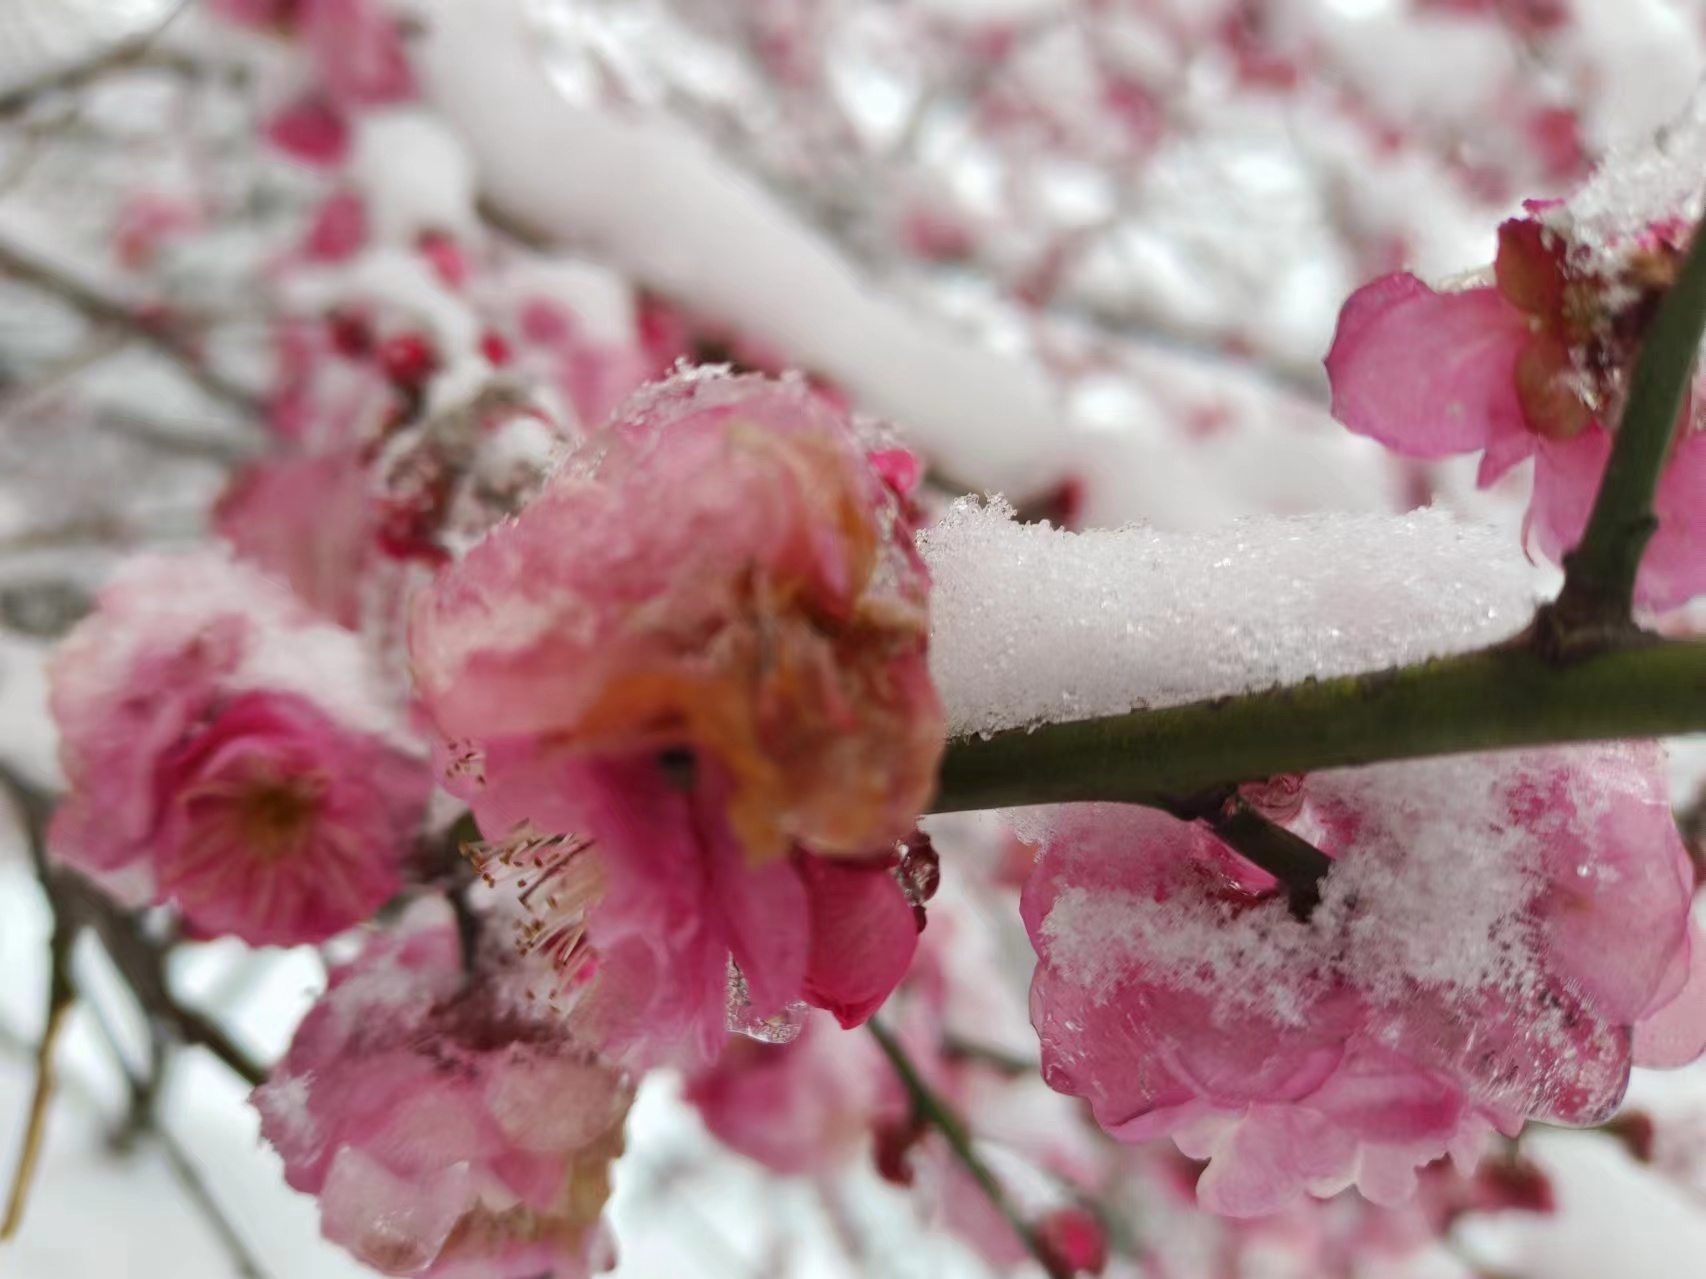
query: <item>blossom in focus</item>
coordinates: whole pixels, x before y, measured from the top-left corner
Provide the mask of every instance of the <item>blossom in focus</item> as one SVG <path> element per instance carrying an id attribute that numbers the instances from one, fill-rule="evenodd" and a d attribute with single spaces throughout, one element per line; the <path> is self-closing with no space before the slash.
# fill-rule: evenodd
<path id="1" fill-rule="evenodd" d="M 944 737 L 943 714 L 926 669 L 926 573 L 911 544 L 910 507 L 869 456 L 874 450 L 839 409 L 792 381 L 688 375 L 644 392 L 573 456 L 514 520 L 498 527 L 416 598 L 409 642 L 420 702 L 441 737 L 447 787 L 466 799 L 491 839 L 525 828 L 592 839 L 601 873 L 596 897 L 578 900 L 607 992 L 623 976 L 636 984 L 621 1006 L 677 1028 L 701 1061 L 714 1054 L 731 954 L 751 1017 L 765 1020 L 803 998 L 857 1021 L 898 981 L 917 939 L 911 911 L 886 862 L 928 799 Z"/>
<path id="2" fill-rule="evenodd" d="M 1528 524 L 1542 552 L 1557 563 L 1580 537 L 1610 452 L 1611 439 L 1639 342 L 1681 255 L 1676 230 L 1659 225 L 1609 258 L 1571 241 L 1566 218 L 1533 204 L 1526 216 L 1502 224 L 1492 283 L 1454 291 L 1435 291 L 1410 274 L 1394 274 L 1365 285 L 1345 303 L 1327 362 L 1335 418 L 1406 457 L 1433 458 L 1482 451 L 1478 483 L 1486 488 L 1530 455 L 1536 461 Z M 1636 597 L 1653 608 L 1675 607 L 1706 588 L 1706 439 L 1690 403 L 1655 496 L 1659 527 L 1642 562 Z"/>
<path id="3" fill-rule="evenodd" d="M 465 971 L 456 929 L 439 903 L 413 908 L 393 933 L 374 934 L 354 962 L 336 971 L 270 1079 L 253 1094 L 264 1136 L 283 1158 L 288 1184 L 319 1199 L 323 1234 L 382 1273 L 487 1279 L 582 1276 L 601 1266 L 608 1248 L 599 1224 L 633 1092 L 624 1078 L 555 1024 L 528 1017 L 504 989 L 504 969 Z"/>
<path id="4" fill-rule="evenodd" d="M 1622 1098 L 1631 1064 L 1680 1065 L 1706 1048 L 1706 985 L 1691 979 L 1691 873 L 1669 809 L 1656 748 L 1608 746 L 1394 765 L 1311 776 L 1286 823 L 1336 860 L 1308 923 L 1295 920 L 1273 881 L 1203 829 L 1146 809 L 1085 806 L 1056 816 L 1021 908 L 1039 959 L 1031 1000 L 1049 1084 L 1088 1101 L 1101 1125 L 1125 1141 L 1170 1135 L 1185 1154 L 1210 1161 L 1197 1187 L 1204 1206 L 1233 1216 L 1272 1212 L 1305 1191 L 1326 1196 L 1354 1183 L 1375 1203 L 1400 1203 L 1414 1190 L 1416 1168 L 1448 1153 L 1471 1160 L 1492 1129 L 1514 1134 L 1526 1119 L 1585 1125 L 1604 1121 Z"/>
<path id="5" fill-rule="evenodd" d="M 696 815 L 693 799 L 648 776 L 651 764 L 594 774 L 607 791 L 586 798 L 594 829 L 619 827 L 628 841 L 612 849 L 578 840 L 539 836 L 528 829 L 472 851 L 483 874 L 519 907 L 519 949 L 547 957 L 551 980 L 534 992 L 606 1051 L 638 1067 L 668 1061 L 690 1067 L 714 1061 L 731 1026 L 763 1039 L 786 1041 L 796 1033 L 806 1004 L 829 1010 L 846 1027 L 868 1019 L 905 974 L 919 942 L 914 903 L 891 859 L 827 860 L 803 852 L 764 866 L 750 868 L 714 814 Z M 711 833 L 682 837 L 682 828 Z"/>
<path id="6" fill-rule="evenodd" d="M 253 944 L 287 945 L 321 940 L 365 919 L 401 887 L 401 874 L 431 789 L 431 771 L 403 738 L 375 692 L 373 672 L 355 635 L 317 619 L 282 586 L 212 550 L 177 557 L 151 556 L 134 561 L 101 593 L 95 611 L 65 640 L 50 666 L 51 700 L 69 792 L 52 822 L 51 843 L 57 856 L 133 900 L 171 901 L 198 934 L 233 934 Z"/>

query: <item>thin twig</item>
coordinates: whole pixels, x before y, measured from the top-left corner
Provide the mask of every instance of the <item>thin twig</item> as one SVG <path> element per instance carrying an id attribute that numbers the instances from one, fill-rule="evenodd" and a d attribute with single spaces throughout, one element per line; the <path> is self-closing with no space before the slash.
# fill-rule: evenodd
<path id="1" fill-rule="evenodd" d="M 253 1087 L 265 1081 L 269 1072 L 241 1047 L 211 1018 L 178 1002 L 166 980 L 164 947 L 146 936 L 137 917 L 123 910 L 81 877 L 47 864 L 44 834 L 53 798 L 0 761 L 0 787 L 10 791 L 22 816 L 28 845 L 57 924 L 70 929 L 90 928 L 100 939 L 109 956 L 146 1012 L 166 1024 L 181 1042 L 205 1049 Z"/>
<path id="2" fill-rule="evenodd" d="M 162 950 L 145 936 L 137 920 L 111 903 L 102 894 L 70 876 L 60 876 L 58 886 L 62 907 L 93 929 L 142 1006 L 152 1016 L 160 1018 L 181 1042 L 206 1050 L 239 1077 L 256 1087 L 265 1081 L 269 1073 L 218 1024 L 203 1013 L 179 1003 L 167 984 Z"/>
<path id="3" fill-rule="evenodd" d="M 238 1279 L 267 1279 L 267 1275 L 227 1215 L 218 1203 L 192 1158 L 173 1134 L 161 1124 L 155 1123 L 152 1134 L 175 1178 L 189 1199 L 200 1211 L 202 1216 L 229 1256 Z"/>
<path id="4" fill-rule="evenodd" d="M 0 117 L 15 114 L 48 95 L 74 91 L 114 71 L 141 63 L 145 57 L 152 57 L 154 63 L 177 70 L 194 70 L 195 63 L 174 55 L 149 55 L 150 46 L 188 5 L 188 0 L 179 0 L 167 15 L 146 31 L 107 48 L 80 62 L 56 70 L 0 94 Z"/>
<path id="5" fill-rule="evenodd" d="M 0 1224 L 0 1242 L 12 1239 L 21 1227 L 30 1189 L 45 1140 L 47 1114 L 54 1090 L 53 1054 L 58 1038 L 76 995 L 68 971 L 70 950 L 77 931 L 73 925 L 56 918 L 50 942 L 50 981 L 45 1025 L 35 1052 L 35 1080 L 23 1138 L 3 1220 Z"/>
<path id="6" fill-rule="evenodd" d="M 1706 234 L 1702 234 L 1699 225 L 1676 277 L 1663 296 L 1634 366 L 1627 401 L 1582 539 L 1564 558 L 1566 579 L 1558 600 L 1537 618 L 1536 641 L 1551 642 L 1565 654 L 1604 635 L 1633 630 L 1633 598 L 1641 559 L 1658 525 L 1653 502 L 1677 429 L 1706 324 Z"/>
<path id="7" fill-rule="evenodd" d="M 97 1014 L 97 1024 L 119 1071 L 124 1076 L 131 1095 L 131 1108 L 125 1124 L 118 1135 L 126 1143 L 141 1135 L 155 1140 L 172 1174 L 228 1254 L 239 1279 L 266 1279 L 265 1272 L 213 1195 L 188 1152 L 153 1111 L 163 1080 L 165 1043 L 156 1032 L 150 1035 L 151 1057 L 150 1076 L 142 1077 L 132 1068 L 110 1024 Z M 99 1006 L 91 1000 L 87 1006 L 93 1011 Z"/>
<path id="8" fill-rule="evenodd" d="M 62 299 L 98 326 L 120 330 L 173 360 L 190 379 L 207 394 L 251 418 L 262 414 L 265 405 L 255 394 L 211 369 L 181 328 L 144 316 L 127 304 L 99 292 L 61 272 L 53 266 L 4 242 L 0 242 L 0 273 Z"/>
<path id="9" fill-rule="evenodd" d="M 866 1025 L 891 1064 L 907 1093 L 915 1117 L 940 1133 L 954 1155 L 1051 1279 L 1070 1279 L 1070 1274 L 1040 1241 L 1031 1226 L 1014 1208 L 997 1179 L 975 1150 L 968 1130 L 956 1111 L 930 1088 L 897 1038 L 873 1018 Z"/>
<path id="10" fill-rule="evenodd" d="M 1244 858 L 1274 877 L 1288 894 L 1290 911 L 1297 919 L 1307 922 L 1321 901 L 1321 885 L 1333 864 L 1332 859 L 1297 834 L 1270 820 L 1236 792 L 1204 819 L 1219 838 Z"/>

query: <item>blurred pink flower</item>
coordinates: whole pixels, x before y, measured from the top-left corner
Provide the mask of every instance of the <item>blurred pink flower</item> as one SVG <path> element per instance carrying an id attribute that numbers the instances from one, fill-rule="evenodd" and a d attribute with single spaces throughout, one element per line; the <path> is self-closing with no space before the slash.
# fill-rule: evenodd
<path id="1" fill-rule="evenodd" d="M 172 901 L 197 934 L 232 934 L 256 945 L 315 942 L 362 921 L 401 887 L 401 863 L 409 851 L 431 787 L 430 771 L 397 737 L 356 636 L 316 619 L 283 588 L 216 552 L 137 559 L 100 594 L 96 611 L 75 629 L 52 659 L 52 703 L 69 790 L 50 832 L 55 854 L 133 900 Z"/>
<path id="2" fill-rule="evenodd" d="M 1692 876 L 1666 800 L 1656 748 L 1610 746 L 1391 766 L 1311 776 L 1287 823 L 1336 859 L 1309 923 L 1295 921 L 1273 882 L 1206 830 L 1149 810 L 1098 806 L 1061 810 L 1023 900 L 1023 916 L 1039 956 L 1031 1003 L 1050 1086 L 1089 1101 L 1100 1124 L 1126 1141 L 1170 1135 L 1187 1155 L 1210 1160 L 1197 1189 L 1205 1207 L 1235 1216 L 1274 1211 L 1304 1191 L 1327 1195 L 1353 1183 L 1378 1204 L 1402 1202 L 1415 1187 L 1415 1168 L 1448 1153 L 1470 1159 L 1493 1128 L 1514 1133 L 1527 1118 L 1577 1125 L 1604 1121 L 1622 1098 L 1631 1063 L 1677 1065 L 1706 1049 L 1706 983 L 1690 981 Z"/>
<path id="3" fill-rule="evenodd" d="M 302 39 L 330 96 L 341 106 L 377 106 L 411 98 L 416 91 L 397 23 L 382 0 L 212 0 L 212 10 L 226 21 Z"/>
<path id="4" fill-rule="evenodd" d="M 1389 275 L 1360 288 L 1345 304 L 1327 361 L 1335 418 L 1405 457 L 1432 458 L 1482 451 L 1478 483 L 1486 488 L 1527 457 L 1536 459 L 1528 524 L 1543 554 L 1557 563 L 1581 536 L 1607 458 L 1629 371 L 1658 293 L 1670 280 L 1679 251 L 1672 232 L 1659 227 L 1627 252 L 1614 279 L 1581 260 L 1559 230 L 1544 222 L 1544 206 L 1531 205 L 1529 215 L 1502 225 L 1493 283 L 1456 291 L 1434 291 L 1410 274 Z M 1706 590 L 1706 435 L 1695 420 L 1692 405 L 1686 411 L 1655 500 L 1660 525 L 1642 563 L 1637 599 L 1654 608 L 1671 608 Z"/>
<path id="5" fill-rule="evenodd" d="M 728 1038 L 716 1062 L 688 1076 L 685 1096 L 698 1110 L 708 1129 L 721 1143 L 785 1176 L 833 1172 L 867 1151 L 873 1127 L 882 1122 L 903 1122 L 909 1106 L 890 1069 L 870 1035 L 843 1033 L 820 1014 L 808 1018 L 797 1038 L 787 1044 L 767 1044 L 742 1037 Z"/>
<path id="6" fill-rule="evenodd" d="M 353 451 L 328 454 L 281 456 L 254 461 L 235 475 L 213 510 L 212 525 L 243 558 L 290 587 L 321 614 L 347 628 L 358 629 L 362 616 L 364 585 L 372 566 L 377 534 L 369 474 Z"/>
<path id="7" fill-rule="evenodd" d="M 319 1199 L 323 1234 L 383 1273 L 490 1279 L 585 1275 L 608 1258 L 599 1220 L 633 1093 L 625 1079 L 552 1023 L 525 1016 L 504 987 L 504 970 L 465 970 L 457 932 L 438 903 L 412 909 L 394 933 L 372 935 L 355 962 L 333 972 L 326 994 L 311 1009 L 273 1076 L 253 1094 L 264 1136 L 283 1157 L 288 1184 Z"/>

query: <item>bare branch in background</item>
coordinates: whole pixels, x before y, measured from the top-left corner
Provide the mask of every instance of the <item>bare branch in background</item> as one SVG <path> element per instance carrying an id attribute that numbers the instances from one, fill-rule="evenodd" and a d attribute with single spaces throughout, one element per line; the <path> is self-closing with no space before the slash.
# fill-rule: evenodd
<path id="1" fill-rule="evenodd" d="M 164 17 L 151 28 L 100 51 L 80 62 L 53 70 L 35 79 L 0 94 L 0 118 L 25 110 L 47 96 L 76 92 L 111 73 L 140 65 L 163 66 L 190 74 L 199 69 L 194 59 L 152 49 L 155 41 L 188 7 L 190 0 L 179 0 Z"/>
<path id="2" fill-rule="evenodd" d="M 0 272 L 26 285 L 50 294 L 71 305 L 95 325 L 116 329 L 170 358 L 205 393 L 248 418 L 258 418 L 264 411 L 264 402 L 255 392 L 232 381 L 210 366 L 193 336 L 171 320 L 147 317 L 128 305 L 88 287 L 16 247 L 0 242 Z"/>

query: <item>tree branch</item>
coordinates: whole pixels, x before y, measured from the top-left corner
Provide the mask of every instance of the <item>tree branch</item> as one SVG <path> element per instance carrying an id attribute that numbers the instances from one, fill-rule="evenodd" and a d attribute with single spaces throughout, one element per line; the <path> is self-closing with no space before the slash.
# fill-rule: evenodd
<path id="1" fill-rule="evenodd" d="M 15 247 L 0 241 L 0 274 L 62 299 L 95 325 L 119 331 L 149 346 L 174 361 L 193 382 L 206 393 L 250 418 L 263 413 L 264 405 L 256 395 L 212 369 L 179 327 L 144 315 L 123 302 L 102 294 Z"/>
<path id="2" fill-rule="evenodd" d="M 0 1241 L 12 1240 L 22 1224 L 29 1193 L 44 1142 L 47 1115 L 54 1088 L 53 1056 L 58 1037 L 75 998 L 75 992 L 69 976 L 69 959 L 76 932 L 74 925 L 56 917 L 50 942 L 50 976 L 46 1018 L 35 1056 L 35 1081 L 19 1155 L 3 1218 L 0 1222 Z"/>
<path id="3" fill-rule="evenodd" d="M 890 1062 L 905 1089 L 916 1118 L 934 1128 L 941 1134 L 952 1152 L 1051 1279 L 1070 1279 L 1070 1275 L 1037 1237 L 1035 1232 L 1012 1206 L 999 1182 L 973 1148 L 969 1133 L 957 1113 L 929 1087 L 898 1040 L 876 1020 L 865 1023 Z"/>
<path id="4" fill-rule="evenodd" d="M 164 17 L 149 29 L 102 50 L 85 60 L 56 70 L 0 94 L 0 118 L 14 114 L 29 107 L 44 96 L 80 89 L 109 73 L 143 61 L 155 41 L 187 6 L 189 0 L 179 0 Z M 158 63 L 176 70 L 192 70 L 195 63 L 175 55 L 159 55 Z"/>
<path id="5" fill-rule="evenodd" d="M 1632 611 L 1635 585 L 1642 556 L 1658 525 L 1653 507 L 1656 490 L 1676 432 L 1706 324 L 1706 237 L 1698 226 L 1674 283 L 1665 291 L 1634 366 L 1626 405 L 1581 543 L 1565 556 L 1566 580 L 1558 600 L 1537 618 L 1537 635 L 1544 639 L 1547 630 L 1562 634 L 1566 653 L 1573 638 L 1592 644 L 1598 635 L 1633 630 Z"/>
<path id="6" fill-rule="evenodd" d="M 149 1016 L 167 1025 L 181 1042 L 203 1048 L 251 1085 L 258 1086 L 268 1078 L 268 1069 L 256 1061 L 211 1018 L 180 1003 L 170 989 L 165 970 L 165 947 L 146 936 L 137 918 L 107 898 L 98 888 L 71 872 L 52 867 L 46 859 L 45 833 L 52 806 L 52 797 L 0 762 L 0 788 L 10 793 L 18 809 L 34 864 L 55 919 L 55 938 L 63 927 L 72 939 L 80 928 L 89 927 L 99 938 L 126 983 Z"/>
<path id="7" fill-rule="evenodd" d="M 1203 819 L 1223 842 L 1247 860 L 1275 878 L 1288 895 L 1290 911 L 1296 919 L 1307 922 L 1321 901 L 1321 884 L 1332 867 L 1332 859 L 1303 838 L 1266 817 L 1235 792 Z"/>
<path id="8" fill-rule="evenodd" d="M 1171 809 L 1195 795 L 1256 778 L 1427 756 L 1594 740 L 1644 738 L 1706 730 L 1706 641 L 1663 641 L 1636 634 L 1614 647 L 1565 663 L 1552 662 L 1532 648 L 1511 644 L 1395 669 L 1305 683 L 1173 707 L 950 741 L 932 811 L 943 812 L 1050 803 L 1104 801 L 1143 803 Z"/>

